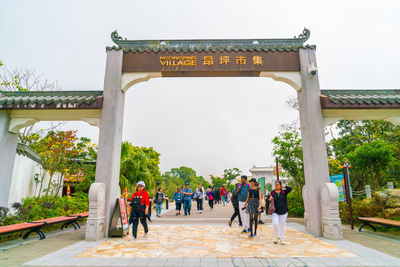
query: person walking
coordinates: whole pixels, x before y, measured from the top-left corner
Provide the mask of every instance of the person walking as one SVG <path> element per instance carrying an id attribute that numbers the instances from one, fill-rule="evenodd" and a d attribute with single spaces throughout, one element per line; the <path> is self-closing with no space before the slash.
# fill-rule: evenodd
<path id="1" fill-rule="evenodd" d="M 181 210 L 184 197 L 183 193 L 182 192 L 180 187 L 178 187 L 176 192 L 174 194 L 170 202 L 175 201 L 176 211 L 176 216 L 181 215 Z"/>
<path id="2" fill-rule="evenodd" d="M 220 194 L 222 198 L 223 205 L 224 207 L 227 200 L 228 192 L 225 187 L 224 184 L 220 190 Z"/>
<path id="3" fill-rule="evenodd" d="M 244 207 L 245 209 L 246 207 L 246 213 L 249 214 L 250 218 L 250 228 L 251 234 L 250 232 L 249 238 L 252 238 L 257 235 L 258 219 L 258 215 L 261 211 L 261 200 L 262 200 L 260 188 L 256 185 L 257 182 L 255 178 L 252 178 L 250 181 L 251 186 L 248 190 L 247 197 Z"/>
<path id="4" fill-rule="evenodd" d="M 207 192 L 207 198 L 209 203 L 210 209 L 211 210 L 213 210 L 214 203 L 213 188 L 210 187 L 208 191 Z"/>
<path id="5" fill-rule="evenodd" d="M 256 182 L 256 186 L 260 189 L 261 193 L 261 211 L 258 215 L 258 224 L 264 224 L 264 222 L 262 220 L 262 214 L 265 208 L 265 201 L 263 193 L 263 191 L 262 191 L 260 186 L 258 182 Z"/>
<path id="6" fill-rule="evenodd" d="M 132 223 L 132 234 L 135 239 L 137 238 L 137 232 L 139 219 L 144 229 L 145 237 L 148 232 L 148 228 L 146 218 L 149 212 L 150 200 L 148 193 L 145 190 L 145 183 L 142 181 L 138 181 L 135 193 L 133 193 L 132 197 L 127 200 L 130 201 L 130 206 L 132 207 L 130 216 L 129 223 Z"/>
<path id="7" fill-rule="evenodd" d="M 194 194 L 194 199 L 196 200 L 197 204 L 198 215 L 199 214 L 201 214 L 203 210 L 203 204 L 204 194 L 204 190 L 201 184 L 200 184 L 196 190 Z"/>
<path id="8" fill-rule="evenodd" d="M 185 183 L 185 188 L 183 189 L 184 201 L 184 214 L 185 216 L 190 215 L 191 209 L 191 202 L 193 193 L 191 188 L 189 188 L 189 183 Z"/>
<path id="9" fill-rule="evenodd" d="M 239 206 L 240 215 L 242 223 L 243 229 L 242 233 L 246 233 L 251 230 L 249 224 L 249 216 L 245 211 L 244 207 L 247 199 L 247 192 L 249 188 L 249 186 L 247 183 L 247 177 L 248 176 L 245 175 L 241 176 L 241 183 L 237 186 L 235 190 L 236 190 L 238 194 Z"/>
<path id="10" fill-rule="evenodd" d="M 234 189 L 232 194 L 231 201 L 232 204 L 234 209 L 234 212 L 231 218 L 228 223 L 231 228 L 232 224 L 232 223 L 237 216 L 239 220 L 239 226 L 242 226 L 242 223 L 240 215 L 239 207 L 239 203 L 238 194 L 237 190 Z M 236 186 L 237 188 L 239 184 L 236 184 Z"/>
<path id="11" fill-rule="evenodd" d="M 167 198 L 163 192 L 162 194 L 162 188 L 160 187 L 156 193 L 155 197 L 154 202 L 156 205 L 156 215 L 157 217 L 161 217 L 162 208 L 163 202 L 164 200 L 168 200 L 168 196 Z"/>
<path id="12" fill-rule="evenodd" d="M 214 201 L 214 205 L 218 204 L 218 194 L 217 193 L 218 189 L 215 187 L 212 192 Z"/>
<path id="13" fill-rule="evenodd" d="M 275 182 L 275 189 L 271 192 L 270 196 L 269 201 L 274 201 L 275 211 L 272 215 L 272 223 L 274 228 L 276 239 L 275 237 L 274 243 L 276 244 L 280 241 L 281 246 L 285 244 L 286 221 L 288 214 L 287 195 L 291 192 L 292 188 L 289 186 L 282 186 L 282 182 L 279 180 Z M 279 233 L 279 227 L 280 229 L 280 236 Z"/>

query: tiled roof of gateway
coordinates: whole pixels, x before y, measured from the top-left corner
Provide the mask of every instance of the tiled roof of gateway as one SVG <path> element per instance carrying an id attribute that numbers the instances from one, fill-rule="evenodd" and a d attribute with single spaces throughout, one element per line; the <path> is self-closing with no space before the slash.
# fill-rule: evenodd
<path id="1" fill-rule="evenodd" d="M 17 144 L 17 148 L 16 150 L 17 154 L 25 156 L 36 162 L 40 164 L 42 164 L 42 162 L 41 158 L 33 149 L 26 145 L 19 143 Z"/>
<path id="2" fill-rule="evenodd" d="M 287 51 L 297 51 L 301 48 L 315 48 L 315 45 L 303 45 L 305 41 L 307 41 L 310 36 L 310 31 L 305 28 L 299 36 L 288 39 L 222 39 L 200 40 L 128 40 L 124 39 L 118 35 L 117 31 L 111 32 L 111 37 L 116 46 L 105 48 L 108 50 L 117 50 L 122 49 L 126 52 L 140 52 L 138 53 L 151 52 L 203 52 L 215 51 L 223 52 L 240 51 L 244 52 L 248 51 L 252 52 L 271 51 L 278 51 L 282 52 Z"/>
<path id="3" fill-rule="evenodd" d="M 13 91 L 0 91 L 0 109 L 40 109 L 44 108 L 49 109 L 68 109 L 72 108 L 79 109 L 98 109 L 102 108 L 103 98 L 103 91 L 31 91 L 27 92 Z"/>
<path id="4" fill-rule="evenodd" d="M 396 108 L 400 108 L 400 90 L 321 90 L 321 104 L 322 108 Z"/>

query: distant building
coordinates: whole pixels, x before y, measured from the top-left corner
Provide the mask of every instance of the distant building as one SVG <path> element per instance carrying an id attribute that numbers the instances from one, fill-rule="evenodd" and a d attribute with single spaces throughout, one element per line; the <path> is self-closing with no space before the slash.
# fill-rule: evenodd
<path id="1" fill-rule="evenodd" d="M 266 167 L 260 167 L 252 166 L 254 167 L 250 169 L 251 176 L 257 179 L 260 178 L 265 177 L 265 184 L 271 184 L 273 189 L 274 187 L 274 182 L 277 180 L 276 175 L 274 175 L 274 166 Z M 288 179 L 289 178 L 280 176 L 280 179 L 285 185 L 288 181 Z"/>
<path id="2" fill-rule="evenodd" d="M 275 182 L 276 178 L 273 174 L 273 166 L 269 167 L 260 167 L 252 166 L 254 167 L 249 170 L 250 172 L 252 177 L 257 179 L 260 178 L 264 177 L 265 179 L 265 184 L 271 184 L 273 188 L 274 180 Z"/>

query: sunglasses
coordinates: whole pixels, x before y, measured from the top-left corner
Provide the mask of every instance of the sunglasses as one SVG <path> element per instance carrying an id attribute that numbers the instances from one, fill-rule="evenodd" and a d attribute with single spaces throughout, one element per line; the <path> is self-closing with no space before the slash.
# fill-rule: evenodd
<path id="1" fill-rule="evenodd" d="M 143 185 L 139 185 L 136 187 L 143 187 Z"/>

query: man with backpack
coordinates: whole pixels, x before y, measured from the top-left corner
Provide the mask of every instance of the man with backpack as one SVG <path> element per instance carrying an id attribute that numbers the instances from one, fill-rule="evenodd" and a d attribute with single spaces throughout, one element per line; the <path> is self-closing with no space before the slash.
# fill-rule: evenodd
<path id="1" fill-rule="evenodd" d="M 242 226 L 242 223 L 240 215 L 239 207 L 239 203 L 238 194 L 237 190 L 234 189 L 232 193 L 232 197 L 231 200 L 234 210 L 234 212 L 229 222 L 228 221 L 229 226 L 232 226 L 232 223 L 235 218 L 238 217 L 239 221 L 239 226 Z M 236 188 L 240 185 L 238 184 L 237 183 L 235 188 Z"/>

